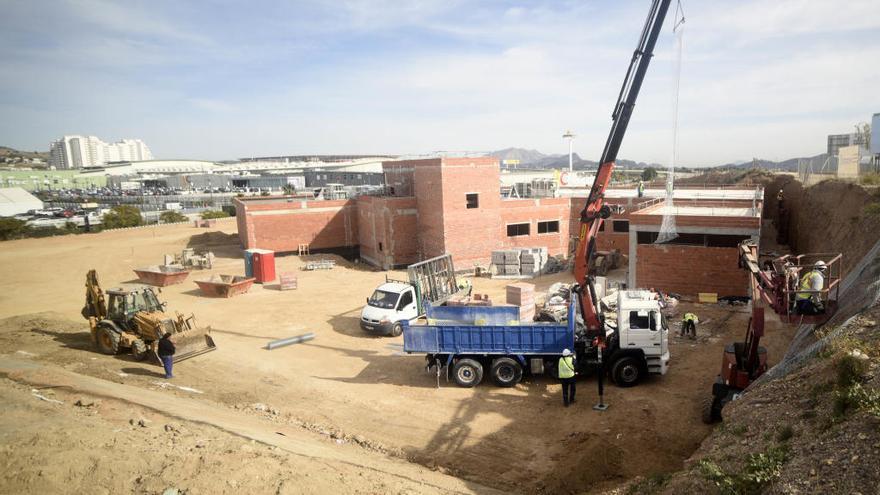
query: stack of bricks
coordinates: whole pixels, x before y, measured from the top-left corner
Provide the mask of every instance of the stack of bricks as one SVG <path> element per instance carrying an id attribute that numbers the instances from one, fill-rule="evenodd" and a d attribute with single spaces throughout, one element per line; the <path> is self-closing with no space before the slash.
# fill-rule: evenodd
<path id="1" fill-rule="evenodd" d="M 446 306 L 493 306 L 488 294 L 478 294 L 476 293 L 471 296 L 457 297 L 453 297 L 445 301 Z"/>
<path id="2" fill-rule="evenodd" d="M 510 284 L 506 286 L 506 303 L 520 307 L 520 321 L 527 322 L 533 321 L 535 316 L 535 306 L 534 285 L 526 283 L 518 283 L 514 284 Z"/>

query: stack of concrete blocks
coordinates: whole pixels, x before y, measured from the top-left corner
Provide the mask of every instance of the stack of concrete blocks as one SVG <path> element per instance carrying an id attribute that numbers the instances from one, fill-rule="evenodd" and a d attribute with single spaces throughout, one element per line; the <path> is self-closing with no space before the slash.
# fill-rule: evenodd
<path id="1" fill-rule="evenodd" d="M 521 262 L 521 275 L 537 275 L 542 273 L 548 260 L 548 252 L 546 247 L 539 248 L 531 248 L 523 249 L 520 256 Z"/>
<path id="2" fill-rule="evenodd" d="M 492 263 L 495 267 L 495 272 L 498 275 L 520 275 L 520 250 L 516 249 L 510 250 L 492 251 Z"/>
<path id="3" fill-rule="evenodd" d="M 504 276 L 517 275 L 532 276 L 541 274 L 546 266 L 549 256 L 546 246 L 537 248 L 519 248 L 497 251 L 493 251 L 492 256 L 492 263 L 495 267 L 495 274 Z"/>
<path id="4" fill-rule="evenodd" d="M 515 284 L 510 284 L 506 286 L 506 300 L 507 304 L 518 306 L 520 311 L 520 321 L 525 322 L 530 322 L 534 321 L 535 313 L 535 293 L 533 284 L 525 283 L 517 283 Z"/>

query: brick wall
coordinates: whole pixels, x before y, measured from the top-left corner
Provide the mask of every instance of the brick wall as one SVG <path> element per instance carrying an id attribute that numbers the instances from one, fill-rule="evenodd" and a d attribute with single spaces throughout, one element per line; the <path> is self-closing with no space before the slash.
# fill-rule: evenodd
<path id="1" fill-rule="evenodd" d="M 358 230 L 361 258 L 374 265 L 387 270 L 397 266 L 408 265 L 419 261 L 417 226 L 416 198 L 412 197 L 398 198 L 362 196 L 357 199 L 358 223 Z"/>
<path id="2" fill-rule="evenodd" d="M 311 249 L 320 249 L 357 246 L 358 242 L 358 229 L 357 206 L 355 200 L 321 201 L 306 201 L 284 198 L 259 199 L 261 198 L 247 199 L 235 198 L 234 202 L 237 210 L 240 238 L 244 248 L 256 248 L 269 249 L 278 252 L 293 252 L 298 250 L 299 244 L 308 244 Z"/>
<path id="3" fill-rule="evenodd" d="M 388 188 L 389 195 L 399 197 L 409 197 L 414 195 L 414 166 L 418 161 L 396 161 L 392 162 L 383 162 L 382 165 L 385 176 L 385 183 Z"/>
<path id="4" fill-rule="evenodd" d="M 417 234 L 418 251 L 423 260 L 444 254 L 446 250 L 443 217 L 442 160 L 439 158 L 409 162 L 414 170 L 414 193 L 416 197 L 418 214 L 417 227 Z"/>
<path id="5" fill-rule="evenodd" d="M 551 255 L 568 254 L 569 236 L 571 225 L 571 200 L 567 198 L 543 198 L 541 199 L 510 199 L 501 201 L 501 223 L 499 231 L 500 246 L 494 249 L 518 247 L 547 247 Z M 516 223 L 530 223 L 530 236 L 507 237 L 507 225 Z M 538 222 L 559 221 L 559 232 L 538 234 Z"/>
<path id="6" fill-rule="evenodd" d="M 639 244 L 637 250 L 636 286 L 643 288 L 651 287 L 668 292 L 673 292 L 692 297 L 701 292 L 716 293 L 720 296 L 747 296 L 748 278 L 746 271 L 738 267 L 738 252 L 736 248 L 725 248 L 669 245 Z"/>
<path id="7" fill-rule="evenodd" d="M 486 264 L 490 261 L 492 250 L 498 249 L 501 244 L 499 228 L 502 224 L 501 220 L 500 171 L 498 159 L 493 157 L 481 157 L 479 158 L 443 158 L 441 169 L 441 208 L 445 250 L 452 255 L 457 267 L 463 269 L 472 267 L 474 263 Z M 479 207 L 468 209 L 466 195 L 470 193 L 477 193 Z M 421 189 L 419 173 L 420 169 L 416 169 L 416 188 Z M 419 213 L 420 219 L 425 213 L 420 202 Z"/>

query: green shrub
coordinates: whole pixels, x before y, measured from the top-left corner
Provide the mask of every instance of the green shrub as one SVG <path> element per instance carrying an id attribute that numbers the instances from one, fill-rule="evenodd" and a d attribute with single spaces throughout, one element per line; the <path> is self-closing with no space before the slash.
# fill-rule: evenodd
<path id="1" fill-rule="evenodd" d="M 0 218 L 0 240 L 9 240 L 23 238 L 28 236 L 32 229 L 23 221 L 13 218 Z"/>
<path id="2" fill-rule="evenodd" d="M 776 437 L 778 442 L 784 442 L 790 440 L 794 435 L 794 431 L 792 425 L 785 425 L 778 431 Z"/>
<path id="3" fill-rule="evenodd" d="M 880 203 L 876 202 L 873 202 L 863 207 L 863 213 L 868 216 L 875 216 L 880 215 Z"/>
<path id="4" fill-rule="evenodd" d="M 655 473 L 642 480 L 629 486 L 626 492 L 629 495 L 642 495 L 655 493 L 661 489 L 671 479 L 671 475 L 667 473 Z"/>
<path id="5" fill-rule="evenodd" d="M 761 493 L 765 486 L 773 482 L 781 473 L 781 469 L 787 458 L 788 452 L 784 446 L 772 446 L 762 453 L 750 454 L 742 471 L 738 473 L 727 473 L 711 459 L 702 459 L 698 465 L 701 475 L 716 486 L 723 495 L 749 495 Z"/>
<path id="6" fill-rule="evenodd" d="M 188 217 L 176 211 L 165 211 L 160 214 L 160 218 L 161 222 L 166 223 L 175 223 L 184 222 L 188 221 Z"/>
<path id="7" fill-rule="evenodd" d="M 860 383 L 853 383 L 852 385 L 835 393 L 833 404 L 833 415 L 836 419 L 840 419 L 849 412 L 854 410 L 861 409 L 865 410 L 876 417 L 880 418 L 880 394 L 877 390 L 866 388 Z"/>
<path id="8" fill-rule="evenodd" d="M 837 377 L 837 385 L 841 387 L 848 387 L 860 381 L 867 369 L 866 361 L 853 356 L 849 354 L 843 354 L 838 359 L 836 363 Z"/>
<path id="9" fill-rule="evenodd" d="M 231 216 L 224 211 L 220 210 L 206 210 L 201 213 L 201 218 L 206 220 L 210 219 L 225 218 Z"/>
<path id="10" fill-rule="evenodd" d="M 880 185 L 880 174 L 876 173 L 869 173 L 860 177 L 859 182 L 864 185 Z"/>
<path id="11" fill-rule="evenodd" d="M 110 212 L 104 214 L 102 221 L 102 225 L 104 229 L 112 229 L 138 226 L 144 223 L 140 210 L 136 207 L 128 205 L 120 205 L 112 207 Z"/>

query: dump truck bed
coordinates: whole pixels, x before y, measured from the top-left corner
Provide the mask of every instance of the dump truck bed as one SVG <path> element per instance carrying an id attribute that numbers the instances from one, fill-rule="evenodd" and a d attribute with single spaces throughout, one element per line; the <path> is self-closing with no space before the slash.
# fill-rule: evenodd
<path id="1" fill-rule="evenodd" d="M 512 316 L 509 306 L 483 307 L 442 307 L 443 319 L 434 324 L 428 319 L 428 324 L 404 325 L 404 351 L 408 353 L 449 354 L 522 355 L 560 355 L 564 349 L 574 349 L 574 330 L 573 305 L 569 310 L 569 323 L 565 325 L 550 323 L 518 324 L 518 313 L 514 321 L 506 324 L 481 324 L 482 320 L 497 322 Z"/>

